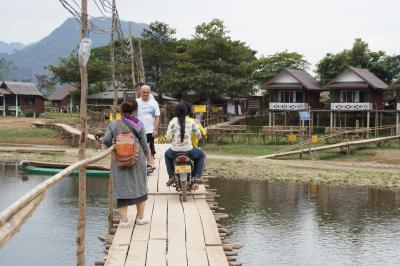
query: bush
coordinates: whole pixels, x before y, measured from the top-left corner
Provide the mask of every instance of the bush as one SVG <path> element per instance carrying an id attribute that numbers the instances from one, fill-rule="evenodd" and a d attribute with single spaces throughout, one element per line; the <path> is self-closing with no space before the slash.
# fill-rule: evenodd
<path id="1" fill-rule="evenodd" d="M 30 109 L 27 109 L 23 111 L 24 116 L 27 117 L 33 117 L 35 113 L 34 110 Z"/>

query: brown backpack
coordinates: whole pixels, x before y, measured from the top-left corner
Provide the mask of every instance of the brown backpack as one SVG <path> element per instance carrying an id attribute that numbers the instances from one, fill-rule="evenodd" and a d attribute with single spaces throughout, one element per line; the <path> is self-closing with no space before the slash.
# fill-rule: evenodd
<path id="1" fill-rule="evenodd" d="M 116 136 L 114 148 L 114 159 L 118 167 L 130 167 L 134 165 L 137 161 L 139 156 L 139 136 L 135 129 L 128 126 L 130 130 L 124 130 L 123 125 L 127 126 L 127 125 L 120 120 L 117 120 L 118 129 L 118 135 Z"/>

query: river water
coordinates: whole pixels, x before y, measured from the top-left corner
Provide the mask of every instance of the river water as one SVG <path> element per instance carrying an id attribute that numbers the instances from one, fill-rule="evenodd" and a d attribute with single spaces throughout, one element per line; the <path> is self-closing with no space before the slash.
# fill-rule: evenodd
<path id="1" fill-rule="evenodd" d="M 217 188 L 221 197 L 217 200 L 231 217 L 225 223 L 226 227 L 233 229 L 234 234 L 227 239 L 231 242 L 239 242 L 245 245 L 239 252 L 238 260 L 245 265 L 400 265 L 400 194 L 389 190 L 380 190 L 363 187 L 343 187 L 309 184 L 285 183 L 272 182 L 212 180 L 211 187 Z M 29 265 L 75 265 L 75 244 L 78 198 L 78 178 L 68 177 L 51 189 L 45 199 L 19 233 L 0 250 L 0 266 Z M 94 261 L 102 258 L 104 249 L 97 237 L 105 234 L 107 229 L 107 179 L 88 177 L 87 265 L 93 265 Z M 18 173 L 15 166 L 5 165 L 0 163 L 0 210 L 4 209 L 29 190 L 47 178 L 43 176 L 26 176 Z"/>
<path id="2" fill-rule="evenodd" d="M 221 197 L 218 201 L 221 207 L 224 207 L 231 218 L 225 222 L 226 227 L 234 230 L 234 234 L 227 239 L 233 243 L 239 242 L 245 245 L 240 251 L 238 260 L 246 265 L 400 265 L 400 193 L 387 190 L 381 190 L 364 187 L 343 187 L 311 184 L 266 182 L 254 181 L 229 181 L 215 180 L 211 182 L 211 187 L 217 188 Z"/>

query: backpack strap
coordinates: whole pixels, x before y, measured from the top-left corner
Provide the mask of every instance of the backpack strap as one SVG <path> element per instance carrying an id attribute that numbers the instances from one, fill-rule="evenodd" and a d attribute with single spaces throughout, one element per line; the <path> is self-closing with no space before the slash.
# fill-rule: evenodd
<path id="1" fill-rule="evenodd" d="M 135 128 L 134 128 L 130 125 L 121 119 L 119 120 L 121 124 L 121 127 L 123 123 L 133 134 L 134 134 L 136 138 L 140 141 L 141 139 L 140 135 L 138 133 Z"/>

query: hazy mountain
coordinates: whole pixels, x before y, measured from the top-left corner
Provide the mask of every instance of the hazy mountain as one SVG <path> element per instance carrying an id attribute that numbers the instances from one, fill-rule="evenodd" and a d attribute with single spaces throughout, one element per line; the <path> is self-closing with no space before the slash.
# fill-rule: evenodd
<path id="1" fill-rule="evenodd" d="M 16 69 L 9 75 L 11 79 L 19 80 L 26 80 L 30 79 L 34 80 L 34 75 L 46 73 L 48 72 L 43 68 L 49 64 L 56 64 L 59 57 L 67 57 L 79 44 L 79 39 L 80 25 L 75 19 L 70 18 L 52 32 L 46 37 L 35 43 L 18 50 L 11 54 L 0 54 L 0 57 L 3 57 L 12 62 L 13 66 Z M 109 33 L 96 33 L 90 32 L 89 36 L 93 42 L 93 47 L 102 46 L 108 43 L 110 38 Z M 105 29 L 110 28 L 111 19 L 105 18 L 94 18 L 91 20 L 98 28 Z M 138 36 L 142 33 L 143 29 L 148 27 L 148 25 L 143 23 L 138 23 L 132 22 L 132 32 L 133 36 Z M 124 21 L 121 21 L 121 26 L 125 36 L 128 36 L 128 22 Z"/>
<path id="2" fill-rule="evenodd" d="M 24 44 L 16 42 L 9 43 L 0 41 L 0 54 L 2 53 L 9 54 L 13 53 L 16 50 L 22 49 L 26 46 Z"/>

